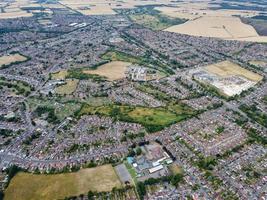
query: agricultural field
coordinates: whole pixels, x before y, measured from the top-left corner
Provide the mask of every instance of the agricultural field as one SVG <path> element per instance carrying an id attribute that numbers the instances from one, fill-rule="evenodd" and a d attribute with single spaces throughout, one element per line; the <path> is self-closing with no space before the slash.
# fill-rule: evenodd
<path id="1" fill-rule="evenodd" d="M 248 70 L 239 66 L 239 65 L 229 61 L 225 61 L 218 63 L 214 64 L 204 67 L 208 72 L 215 74 L 219 76 L 224 77 L 234 76 L 236 75 L 244 77 L 252 81 L 257 82 L 261 81 L 263 78 L 262 76 Z"/>
<path id="2" fill-rule="evenodd" d="M 88 115 L 94 115 L 94 114 L 113 117 L 115 119 L 123 121 L 130 122 L 138 123 L 142 125 L 150 132 L 154 132 L 162 129 L 165 127 L 193 116 L 194 114 L 191 108 L 184 105 L 173 105 L 166 108 L 150 108 L 134 106 L 118 105 L 91 106 L 87 104 L 84 104 L 79 112 L 76 113 L 77 116 Z"/>
<path id="3" fill-rule="evenodd" d="M 32 200 L 41 199 L 46 200 L 63 199 L 66 197 L 83 194 L 85 194 L 89 191 L 95 191 L 99 192 L 104 191 L 111 191 L 115 187 L 119 188 L 122 186 L 120 181 L 112 166 L 110 165 L 105 165 L 94 168 L 82 169 L 77 172 L 71 173 L 58 174 L 48 175 L 40 175 L 21 172 L 16 175 L 11 181 L 8 187 L 5 192 L 5 200 Z"/>
<path id="4" fill-rule="evenodd" d="M 251 26 L 243 23 L 241 21 L 238 17 L 217 17 L 203 16 L 205 17 L 200 17 L 196 19 L 188 21 L 186 23 L 179 25 L 175 25 L 164 30 L 166 31 L 173 32 L 177 33 L 190 35 L 195 36 L 210 37 L 214 37 L 224 39 L 244 40 L 249 41 L 256 41 L 254 40 L 260 41 L 267 42 L 267 37 L 259 36 L 255 29 Z"/>
<path id="5" fill-rule="evenodd" d="M 93 70 L 84 70 L 83 73 L 88 74 L 97 74 L 97 75 L 106 77 L 108 80 L 112 81 L 121 79 L 126 77 L 125 73 L 127 69 L 127 67 L 131 65 L 132 64 L 128 62 L 118 61 L 112 61 L 112 62 L 102 65 Z"/>
<path id="6" fill-rule="evenodd" d="M 0 57 L 0 68 L 2 68 L 9 65 L 17 63 L 26 61 L 28 58 L 18 53 L 14 53 L 16 54 L 12 54 L 3 56 Z"/>
<path id="7" fill-rule="evenodd" d="M 67 79 L 65 84 L 60 86 L 56 88 L 56 93 L 62 95 L 67 95 L 71 94 L 76 90 L 79 80 L 73 79 Z"/>
<path id="8" fill-rule="evenodd" d="M 38 13 L 42 12 L 51 13 L 52 11 L 47 8 L 43 7 L 43 5 L 47 5 L 49 4 L 44 4 L 42 5 L 31 0 L 16 0 L 14 1 L 7 1 L 3 2 L 2 6 L 0 5 L 2 8 L 2 13 L 0 10 L 0 19 L 8 19 L 24 17 L 32 17 L 34 13 Z"/>
<path id="9" fill-rule="evenodd" d="M 190 2 L 190 4 L 186 3 L 182 3 L 178 6 L 170 7 L 166 6 L 156 7 L 154 9 L 159 11 L 163 14 L 172 17 L 181 18 L 191 20 L 197 19 L 197 18 L 205 16 L 218 17 L 223 17 L 238 16 L 236 15 L 243 17 L 252 17 L 260 13 L 257 11 L 251 10 L 240 10 L 220 9 L 213 9 L 213 7 L 206 2 L 207 3 L 201 2 Z"/>
<path id="10" fill-rule="evenodd" d="M 129 0 L 125 1 L 117 0 L 112 1 L 106 0 L 86 0 L 79 2 L 78 2 L 74 0 L 61 0 L 60 3 L 71 8 L 72 9 L 85 15 L 112 15 L 116 14 L 116 9 L 123 9 L 134 8 L 137 6 L 155 5 L 168 4 L 173 2 L 170 0 L 150 0 L 146 1 L 140 0 Z"/>

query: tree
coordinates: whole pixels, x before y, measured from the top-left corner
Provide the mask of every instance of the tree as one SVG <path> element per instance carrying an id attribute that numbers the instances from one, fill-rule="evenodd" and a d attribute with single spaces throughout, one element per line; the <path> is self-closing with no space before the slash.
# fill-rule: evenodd
<path id="1" fill-rule="evenodd" d="M 183 175 L 181 174 L 177 174 L 173 176 L 171 180 L 171 184 L 177 187 L 179 183 L 183 180 Z"/>
<path id="2" fill-rule="evenodd" d="M 140 147 L 139 146 L 136 150 L 136 155 L 141 155 L 142 153 L 142 151 Z"/>
<path id="3" fill-rule="evenodd" d="M 3 200 L 4 199 L 4 195 L 3 191 L 0 191 L 0 200 Z"/>
<path id="4" fill-rule="evenodd" d="M 95 196 L 94 192 L 90 191 L 89 191 L 87 195 L 88 199 L 89 200 L 94 200 L 94 196 Z"/>

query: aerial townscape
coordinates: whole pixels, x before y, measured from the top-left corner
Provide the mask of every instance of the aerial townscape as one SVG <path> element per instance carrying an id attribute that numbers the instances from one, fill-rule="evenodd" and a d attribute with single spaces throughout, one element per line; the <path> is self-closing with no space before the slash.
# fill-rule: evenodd
<path id="1" fill-rule="evenodd" d="M 267 0 L 0 0 L 0 200 L 182 200 L 267 200 Z"/>

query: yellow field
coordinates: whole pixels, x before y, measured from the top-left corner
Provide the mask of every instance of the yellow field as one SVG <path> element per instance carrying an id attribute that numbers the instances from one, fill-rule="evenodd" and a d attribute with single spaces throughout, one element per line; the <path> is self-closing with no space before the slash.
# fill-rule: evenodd
<path id="1" fill-rule="evenodd" d="M 155 9 L 161 12 L 166 15 L 170 16 L 171 17 L 175 17 L 187 19 L 192 20 L 201 17 L 205 16 L 222 17 L 228 17 L 232 16 L 237 15 L 244 17 L 251 17 L 259 14 L 259 11 L 255 11 L 251 10 L 252 11 L 244 10 L 229 10 L 225 9 L 221 10 L 212 10 L 208 8 L 212 5 L 210 5 L 206 2 L 207 3 L 201 2 L 192 2 L 188 3 L 184 2 L 185 3 L 179 3 L 179 6 L 175 7 L 162 6 L 160 7 L 155 7 Z"/>
<path id="2" fill-rule="evenodd" d="M 38 175 L 20 172 L 12 180 L 5 192 L 5 200 L 49 200 L 64 199 L 64 197 L 82 194 L 86 194 L 89 190 L 94 191 L 111 191 L 114 186 L 118 188 L 122 186 L 112 166 L 110 165 L 105 165 L 94 168 L 84 169 L 74 173 L 70 173 L 50 175 Z"/>
<path id="3" fill-rule="evenodd" d="M 256 60 L 249 61 L 250 64 L 261 67 L 263 66 L 267 66 L 267 61 L 257 60 Z"/>
<path id="4" fill-rule="evenodd" d="M 66 79 L 66 84 L 60 86 L 56 88 L 56 93 L 63 95 L 65 94 L 67 95 L 71 94 L 76 90 L 77 86 L 77 85 L 79 81 L 75 79 L 72 80 L 68 79 L 67 81 Z"/>
<path id="5" fill-rule="evenodd" d="M 52 79 L 57 80 L 64 80 L 65 78 L 68 74 L 67 70 L 63 70 L 56 73 L 53 73 L 51 76 Z"/>
<path id="6" fill-rule="evenodd" d="M 27 60 L 27 58 L 17 53 L 15 54 L 9 55 L 0 57 L 0 67 L 4 65 L 8 65 L 14 63 L 14 62 L 18 62 Z"/>
<path id="7" fill-rule="evenodd" d="M 126 68 L 132 64 L 128 62 L 117 61 L 113 61 L 111 62 L 100 66 L 95 70 L 85 70 L 82 72 L 89 74 L 96 74 L 102 76 L 107 77 L 108 80 L 112 81 L 124 78 L 126 77 L 125 75 L 125 71 L 128 69 Z"/>
<path id="8" fill-rule="evenodd" d="M 227 77 L 233 75 L 237 75 L 242 76 L 252 81 L 257 82 L 261 81 L 264 78 L 260 75 L 255 73 L 241 67 L 237 64 L 233 63 L 229 61 L 225 61 L 218 63 L 214 64 L 204 67 L 208 72 L 215 74 L 222 77 Z"/>
<path id="9" fill-rule="evenodd" d="M 147 1 L 141 0 L 129 0 L 125 1 L 117 0 L 83 0 L 79 1 L 75 0 L 60 0 L 60 3 L 69 7 L 85 15 L 105 15 L 116 14 L 115 10 L 114 9 L 133 8 L 137 6 L 146 5 L 154 5 L 169 4 L 171 3 L 177 5 L 177 3 L 175 3 L 170 0 L 145 0 Z"/>
<path id="10" fill-rule="evenodd" d="M 259 36 L 255 29 L 251 26 L 243 23 L 241 21 L 238 17 L 225 17 L 217 16 L 219 17 L 203 16 L 205 17 L 200 17 L 196 19 L 188 21 L 183 24 L 173 26 L 164 30 L 166 31 L 195 36 L 210 37 L 214 37 L 224 39 L 229 39 L 240 40 L 262 42 L 267 41 L 267 37 L 263 37 Z"/>

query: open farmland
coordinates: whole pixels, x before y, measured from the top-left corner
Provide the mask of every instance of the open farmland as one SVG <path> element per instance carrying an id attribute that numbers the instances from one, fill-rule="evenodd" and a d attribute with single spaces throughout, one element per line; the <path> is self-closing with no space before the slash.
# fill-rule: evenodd
<path id="1" fill-rule="evenodd" d="M 171 2 L 173 1 L 167 0 L 150 0 L 146 1 L 140 0 L 130 0 L 124 1 L 116 0 L 112 1 L 108 0 L 90 0 L 78 1 L 80 2 L 73 0 L 61 0 L 60 3 L 69 7 L 85 15 L 111 15 L 116 14 L 115 9 L 132 8 L 137 7 L 135 6 L 154 5 L 168 4 L 170 3 L 175 4 Z"/>
<path id="2" fill-rule="evenodd" d="M 267 42 L 267 37 L 263 36 L 259 36 L 255 29 L 251 26 L 243 23 L 241 21 L 238 17 L 214 17 L 207 16 L 203 17 L 200 17 L 196 19 L 188 21 L 183 24 L 173 26 L 164 30 L 166 31 L 183 34 L 191 35 L 193 36 L 212 37 L 224 39 L 228 39 L 250 41 L 263 42 Z"/>
<path id="3" fill-rule="evenodd" d="M 118 61 L 114 61 L 100 66 L 97 69 L 93 70 L 84 70 L 83 72 L 86 74 L 98 74 L 96 75 L 107 77 L 108 80 L 112 81 L 120 79 L 125 78 L 125 73 L 127 69 L 127 67 L 131 65 L 131 63 L 127 62 Z"/>
<path id="4" fill-rule="evenodd" d="M 14 63 L 26 61 L 27 59 L 27 58 L 17 53 L 15 54 L 13 54 L 0 57 L 0 68 Z"/>
<path id="5" fill-rule="evenodd" d="M 10 184 L 5 193 L 5 200 L 33 200 L 40 199 L 44 200 L 63 199 L 66 197 L 86 193 L 90 190 L 93 191 L 111 191 L 115 187 L 120 188 L 121 184 L 114 169 L 111 165 L 105 165 L 94 168 L 84 169 L 74 173 L 69 173 L 49 175 L 39 175 L 27 173 L 22 172 L 17 174 L 12 180 Z"/>
<path id="6" fill-rule="evenodd" d="M 188 21 L 186 23 L 179 25 L 175 25 L 164 30 L 166 31 L 195 36 L 210 37 L 214 37 L 224 39 L 230 39 L 250 41 L 254 41 L 267 42 L 267 37 L 259 36 L 255 29 L 252 26 L 242 23 L 240 19 L 236 17 L 216 17 L 206 16 L 204 17 L 200 17 L 196 19 Z"/>
<path id="7" fill-rule="evenodd" d="M 35 3 L 34 1 L 28 0 L 17 0 L 13 1 L 4 1 L 2 5 L 2 13 L 0 10 L 0 19 L 9 19 L 23 17 L 31 17 L 33 16 L 33 12 L 29 12 L 28 8 L 40 8 L 40 4 Z"/>

